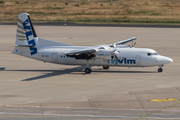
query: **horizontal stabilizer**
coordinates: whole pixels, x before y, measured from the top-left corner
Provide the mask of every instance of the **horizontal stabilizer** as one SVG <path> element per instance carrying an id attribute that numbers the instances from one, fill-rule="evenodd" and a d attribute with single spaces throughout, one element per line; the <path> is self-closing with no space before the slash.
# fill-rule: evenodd
<path id="1" fill-rule="evenodd" d="M 34 47 L 36 46 L 30 45 L 13 45 L 16 47 Z"/>

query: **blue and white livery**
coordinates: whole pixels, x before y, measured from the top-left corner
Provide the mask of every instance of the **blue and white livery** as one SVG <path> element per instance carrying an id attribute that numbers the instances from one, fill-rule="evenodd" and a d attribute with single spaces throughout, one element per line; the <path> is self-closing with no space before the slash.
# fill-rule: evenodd
<path id="1" fill-rule="evenodd" d="M 122 45 L 129 42 L 132 42 L 137 39 L 134 37 L 124 40 L 111 44 L 91 46 L 90 47 L 80 46 L 76 46 L 63 43 L 56 42 L 40 38 L 38 38 L 34 28 L 32 24 L 28 13 L 22 13 L 18 15 L 17 29 L 16 40 L 16 44 L 13 53 L 45 62 L 48 62 L 57 64 L 72 65 L 77 65 L 86 66 L 85 73 L 88 74 L 92 72 L 91 67 L 96 66 L 103 66 L 104 69 L 108 69 L 110 66 L 129 67 L 144 67 L 159 66 L 158 72 L 162 72 L 163 71 L 162 66 L 165 64 L 171 63 L 173 60 L 170 58 L 163 56 L 157 54 L 157 52 L 151 49 L 145 48 L 135 48 L 132 46 L 128 46 Z"/>

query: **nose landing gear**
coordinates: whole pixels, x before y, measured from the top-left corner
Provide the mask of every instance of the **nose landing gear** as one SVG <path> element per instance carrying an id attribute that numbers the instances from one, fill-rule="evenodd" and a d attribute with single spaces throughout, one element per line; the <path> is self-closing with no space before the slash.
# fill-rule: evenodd
<path id="1" fill-rule="evenodd" d="M 164 69 L 160 68 L 159 67 L 158 72 L 162 72 L 163 70 Z"/>
<path id="2" fill-rule="evenodd" d="M 163 71 L 162 67 L 165 65 L 160 65 L 158 71 L 159 72 L 163 72 Z"/>

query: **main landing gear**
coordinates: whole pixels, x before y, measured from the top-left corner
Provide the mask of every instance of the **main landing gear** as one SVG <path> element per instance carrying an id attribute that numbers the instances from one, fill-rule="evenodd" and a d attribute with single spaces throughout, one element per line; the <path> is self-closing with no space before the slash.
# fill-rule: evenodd
<path id="1" fill-rule="evenodd" d="M 86 74 L 90 74 L 92 71 L 92 69 L 90 68 L 86 68 L 85 71 Z"/>
<path id="2" fill-rule="evenodd" d="M 158 69 L 158 72 L 163 72 L 163 68 L 162 70 L 163 65 L 160 65 Z"/>
<path id="3" fill-rule="evenodd" d="M 103 66 L 103 69 L 109 69 L 109 66 Z"/>
<path id="4" fill-rule="evenodd" d="M 91 65 L 89 65 L 89 59 L 85 59 L 87 60 L 87 68 L 85 68 L 85 74 L 90 74 L 92 71 L 91 66 L 93 66 L 93 64 L 95 60 L 95 58 L 93 61 Z"/>

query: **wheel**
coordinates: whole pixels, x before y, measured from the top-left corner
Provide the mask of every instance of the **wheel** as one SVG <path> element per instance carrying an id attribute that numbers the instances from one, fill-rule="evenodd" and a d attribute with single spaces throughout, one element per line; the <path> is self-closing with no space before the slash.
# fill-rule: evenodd
<path id="1" fill-rule="evenodd" d="M 109 66 L 103 66 L 103 69 L 109 69 Z"/>
<path id="2" fill-rule="evenodd" d="M 163 70 L 164 69 L 160 68 L 159 67 L 158 72 L 162 72 Z"/>
<path id="3" fill-rule="evenodd" d="M 89 74 L 93 71 L 89 68 L 86 68 L 85 71 L 86 74 Z"/>

